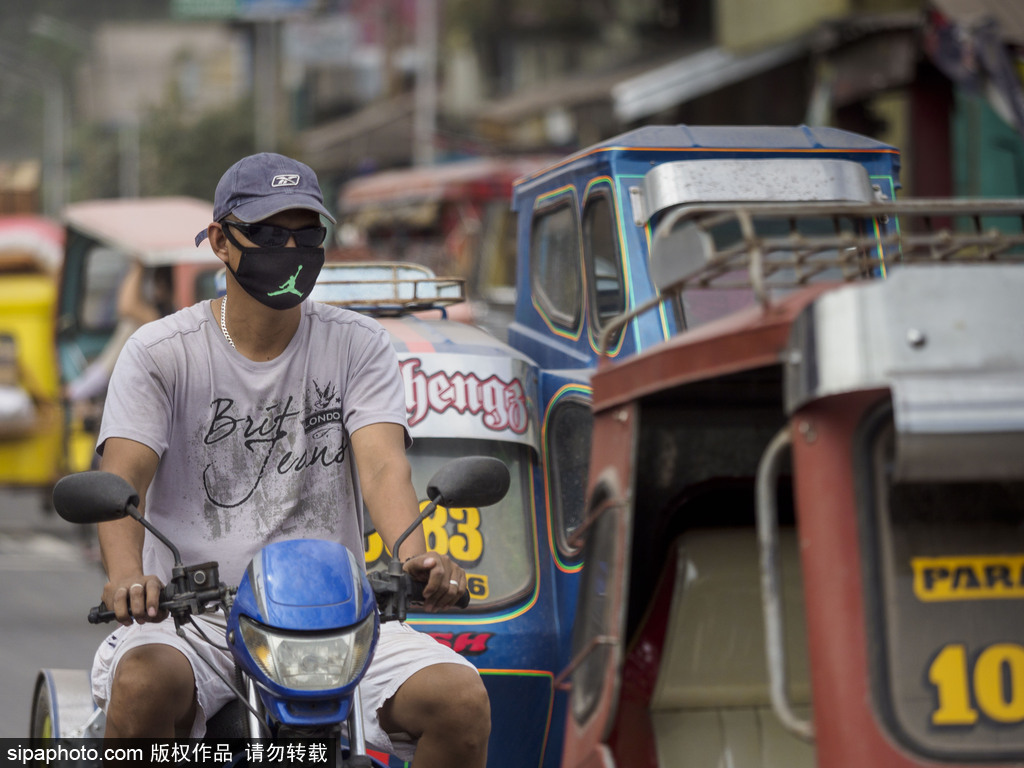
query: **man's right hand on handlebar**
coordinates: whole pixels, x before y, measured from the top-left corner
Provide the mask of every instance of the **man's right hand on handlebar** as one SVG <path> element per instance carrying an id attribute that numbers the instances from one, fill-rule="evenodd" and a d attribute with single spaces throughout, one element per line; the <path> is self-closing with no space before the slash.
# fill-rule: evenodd
<path id="1" fill-rule="evenodd" d="M 153 575 L 141 575 L 126 577 L 106 583 L 103 592 L 103 603 L 113 611 L 118 622 L 126 627 L 134 622 L 142 623 L 163 621 L 167 616 L 167 611 L 159 607 L 163 585 L 159 578 Z"/>

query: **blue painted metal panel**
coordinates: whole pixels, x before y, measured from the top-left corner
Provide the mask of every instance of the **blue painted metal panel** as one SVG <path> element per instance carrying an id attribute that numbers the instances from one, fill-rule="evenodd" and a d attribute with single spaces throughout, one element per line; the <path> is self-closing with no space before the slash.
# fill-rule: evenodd
<path id="1" fill-rule="evenodd" d="M 526 441 L 504 429 L 464 439 L 453 431 L 472 409 L 455 412 L 452 382 L 494 381 L 501 378 L 499 362 L 523 374 L 516 377 L 533 424 L 524 434 L 542 433 L 550 406 L 572 393 L 589 397 L 589 385 L 581 369 L 541 372 L 535 361 L 479 329 L 451 321 L 407 317 L 382 319 L 402 363 L 416 359 L 428 373 L 438 403 L 431 403 L 432 416 L 417 424 L 415 442 L 409 452 L 416 486 L 422 493 L 426 476 L 452 455 L 490 450 L 513 462 L 513 487 L 498 507 L 480 510 L 479 534 L 483 553 L 477 563 L 463 562 L 470 584 L 487 584 L 494 591 L 501 580 L 493 572 L 494 549 L 515 543 L 516 551 L 503 554 L 504 568 L 518 572 L 520 564 L 508 565 L 513 558 L 529 562 L 530 576 L 524 581 L 505 579 L 506 583 L 526 585 L 494 601 L 475 599 L 468 610 L 437 614 L 410 614 L 408 623 L 465 656 L 479 669 L 491 699 L 492 729 L 488 768 L 556 768 L 560 762 L 567 695 L 554 689 L 554 679 L 568 664 L 577 591 L 577 576 L 582 562 L 561 558 L 555 550 L 543 441 Z M 461 536 L 468 517 L 446 522 L 451 539 Z M 427 389 L 412 387 L 407 379 L 407 406 L 420 411 L 414 400 Z M 373 565 L 380 549 L 367 538 L 367 564 Z"/>
<path id="2" fill-rule="evenodd" d="M 861 164 L 883 193 L 892 199 L 899 188 L 900 155 L 894 147 L 864 136 L 833 128 L 800 126 L 675 126 L 644 126 L 582 150 L 517 182 L 511 203 L 518 216 L 517 306 L 509 334 L 509 344 L 533 358 L 543 369 L 590 368 L 597 362 L 596 334 L 584 309 L 582 331 L 559 327 L 542 313 L 531 296 L 530 267 L 531 222 L 536 209 L 557 194 L 571 197 L 578 215 L 582 214 L 586 187 L 597 177 L 612 179 L 621 241 L 625 250 L 629 307 L 639 304 L 655 295 L 648 268 L 651 221 L 642 227 L 635 225 L 628 188 L 639 185 L 652 166 L 671 161 L 737 158 L 826 158 L 848 160 Z M 675 331 L 675 320 L 664 310 L 644 314 L 632 322 L 615 356 L 625 356 L 659 342 Z"/>

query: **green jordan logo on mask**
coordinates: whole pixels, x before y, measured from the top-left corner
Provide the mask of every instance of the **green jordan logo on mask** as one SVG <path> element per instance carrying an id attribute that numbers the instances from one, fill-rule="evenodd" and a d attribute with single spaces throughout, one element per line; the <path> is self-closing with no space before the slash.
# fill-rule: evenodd
<path id="1" fill-rule="evenodd" d="M 278 247 L 243 247 L 231 232 L 230 227 L 224 227 L 223 232 L 241 253 L 237 270 L 227 267 L 240 286 L 252 297 L 264 305 L 274 309 L 289 309 L 301 303 L 312 291 L 325 260 L 325 250 L 321 247 L 282 246 Z"/>
<path id="2" fill-rule="evenodd" d="M 300 272 L 302 271 L 302 265 L 300 264 L 296 272 L 292 275 L 283 283 L 279 286 L 279 290 L 272 292 L 268 292 L 266 296 L 270 297 L 277 296 L 286 293 L 291 293 L 301 297 L 304 296 L 302 292 L 296 289 L 296 281 Z"/>

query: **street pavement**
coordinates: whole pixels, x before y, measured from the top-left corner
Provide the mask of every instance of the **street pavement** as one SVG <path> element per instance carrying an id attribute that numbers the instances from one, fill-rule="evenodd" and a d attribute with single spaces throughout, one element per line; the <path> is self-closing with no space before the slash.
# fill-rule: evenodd
<path id="1" fill-rule="evenodd" d="M 98 603 L 105 579 L 96 554 L 94 534 L 91 527 L 72 525 L 59 518 L 38 490 L 0 489 L 0 738 L 27 738 L 35 680 L 40 668 L 89 668 L 96 647 L 111 627 L 89 625 L 86 619 L 89 607 Z"/>

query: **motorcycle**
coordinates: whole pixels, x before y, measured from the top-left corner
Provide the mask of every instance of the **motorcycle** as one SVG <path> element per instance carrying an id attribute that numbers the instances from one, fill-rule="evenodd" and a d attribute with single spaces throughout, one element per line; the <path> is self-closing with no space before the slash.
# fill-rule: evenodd
<path id="1" fill-rule="evenodd" d="M 237 587 L 221 582 L 217 562 L 184 565 L 177 547 L 138 512 L 139 497 L 128 483 L 113 473 L 89 471 L 61 478 L 52 492 L 55 508 L 62 518 L 78 525 L 133 517 L 167 547 L 174 557 L 171 579 L 161 592 L 160 605 L 174 622 L 178 635 L 196 644 L 183 629 L 195 615 L 220 610 L 227 616 L 225 638 L 236 665 L 235 681 L 224 680 L 235 691 L 236 700 L 209 719 L 207 739 L 275 740 L 279 739 L 338 740 L 338 766 L 385 766 L 367 752 L 359 698 L 359 683 L 372 660 L 382 622 L 404 621 L 410 605 L 422 600 L 423 586 L 403 571 L 401 561 L 393 554 L 386 569 L 367 574 L 357 556 L 339 543 L 314 539 L 285 540 L 267 545 L 258 552 Z M 498 503 L 507 493 L 511 479 L 505 463 L 491 456 L 457 458 L 441 467 L 427 485 L 428 504 L 395 543 L 394 552 L 436 507 L 482 507 Z M 75 728 L 65 717 L 82 717 L 81 677 L 68 670 L 44 670 L 39 679 L 31 722 L 32 738 L 78 738 L 102 735 L 103 712 L 96 708 Z M 89 612 L 90 623 L 113 621 L 115 615 L 101 603 Z M 59 691 L 61 685 L 79 688 L 78 694 Z M 469 595 L 464 593 L 460 606 L 468 605 Z"/>

